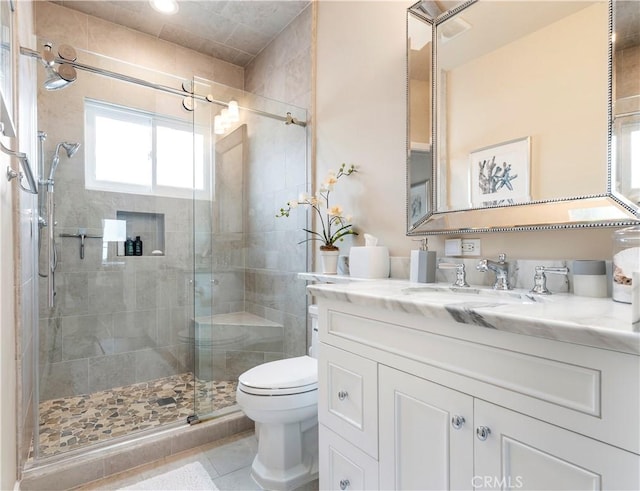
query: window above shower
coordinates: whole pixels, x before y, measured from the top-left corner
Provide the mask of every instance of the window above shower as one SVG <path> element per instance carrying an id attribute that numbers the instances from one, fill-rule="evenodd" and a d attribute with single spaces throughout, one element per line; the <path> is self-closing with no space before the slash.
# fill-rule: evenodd
<path id="1" fill-rule="evenodd" d="M 206 127 L 194 128 L 193 122 L 85 98 L 85 189 L 182 198 L 209 199 L 211 187 L 209 148 L 209 140 Z"/>

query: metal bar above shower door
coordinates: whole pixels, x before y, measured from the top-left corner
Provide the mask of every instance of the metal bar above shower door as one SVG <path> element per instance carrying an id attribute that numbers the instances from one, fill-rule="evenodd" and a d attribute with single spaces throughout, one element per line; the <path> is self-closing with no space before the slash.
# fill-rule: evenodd
<path id="1" fill-rule="evenodd" d="M 228 107 L 228 103 L 214 99 L 211 95 L 204 96 L 197 94 L 188 92 L 152 82 L 105 69 L 96 67 L 78 62 L 55 58 L 53 62 L 61 64 L 67 64 L 81 70 L 150 88 L 164 92 L 184 97 L 189 96 L 199 101 L 206 102 Z M 245 107 L 238 107 L 240 109 L 284 122 L 292 122 L 289 117 L 274 114 L 256 109 Z M 23 55 L 28 56 L 42 60 L 40 52 L 21 46 L 19 51 Z M 306 122 L 295 122 L 301 126 L 305 126 Z"/>

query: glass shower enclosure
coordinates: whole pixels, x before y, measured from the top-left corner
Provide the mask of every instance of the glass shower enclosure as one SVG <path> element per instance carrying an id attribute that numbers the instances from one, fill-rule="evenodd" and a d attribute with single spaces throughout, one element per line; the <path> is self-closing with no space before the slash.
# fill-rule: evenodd
<path id="1" fill-rule="evenodd" d="M 50 73 L 39 71 L 38 116 L 40 155 L 40 213 L 45 219 L 40 231 L 39 356 L 37 370 L 36 434 L 32 455 L 36 461 L 65 456 L 155 430 L 210 418 L 238 410 L 234 400 L 238 374 L 265 361 L 304 354 L 307 346 L 305 282 L 295 280 L 297 272 L 307 270 L 307 248 L 296 244 L 306 224 L 306 214 L 289 221 L 275 219 L 276 211 L 285 201 L 308 190 L 307 135 L 304 125 L 287 124 L 287 112 L 298 121 L 306 121 L 306 111 L 203 79 L 186 80 L 81 50 L 79 60 L 98 69 L 93 72 L 79 70 L 76 82 L 52 92 L 43 86 Z M 227 116 L 231 100 L 238 102 L 238 115 Z M 225 109 L 225 128 L 218 123 Z M 152 83 L 131 83 L 131 78 Z"/>

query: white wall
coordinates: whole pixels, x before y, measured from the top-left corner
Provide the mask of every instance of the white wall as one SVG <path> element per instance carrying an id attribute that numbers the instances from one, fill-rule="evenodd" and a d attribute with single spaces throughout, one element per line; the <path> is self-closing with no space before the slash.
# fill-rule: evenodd
<path id="1" fill-rule="evenodd" d="M 318 8 L 317 35 L 316 124 L 316 180 L 321 183 L 329 169 L 336 170 L 343 162 L 357 165 L 359 173 L 340 181 L 336 187 L 332 204 L 342 204 L 346 215 L 352 214 L 357 230 L 375 235 L 396 255 L 407 254 L 412 241 L 405 236 L 405 145 L 406 95 L 405 22 L 406 6 L 401 2 L 347 2 L 320 1 Z M 354 240 L 354 245 L 363 245 L 362 234 Z M 344 254 L 347 247 L 341 245 Z"/>
<path id="2" fill-rule="evenodd" d="M 405 11 L 413 2 L 341 1 L 320 0 L 318 5 L 317 40 L 316 146 L 317 150 L 316 182 L 324 179 L 327 169 L 336 168 L 342 161 L 360 166 L 361 172 L 339 184 L 335 196 L 347 213 L 351 213 L 359 230 L 379 236 L 393 256 L 407 256 L 414 245 L 405 234 L 405 104 L 406 90 L 405 67 Z M 491 257 L 504 250 L 512 258 L 607 258 L 611 256 L 611 229 L 600 229 L 474 234 L 482 240 L 482 256 Z M 431 247 L 442 252 L 444 236 L 436 236 L 429 239 Z M 361 245 L 363 240 L 362 236 L 355 238 L 355 245 Z"/>
<path id="3" fill-rule="evenodd" d="M 15 334 L 14 311 L 14 270 L 13 261 L 4 259 L 13 257 L 12 192 L 13 185 L 4 179 L 0 179 L 0 257 L 4 258 L 0 262 L 0 336 L 2 340 L 0 344 L 0 385 L 3 391 L 2 404 L 0 404 L 0 489 L 12 489 L 16 476 L 16 410 L 15 403 L 16 399 Z M 0 167 L 4 170 L 11 160 L 2 153 L 0 159 Z"/>

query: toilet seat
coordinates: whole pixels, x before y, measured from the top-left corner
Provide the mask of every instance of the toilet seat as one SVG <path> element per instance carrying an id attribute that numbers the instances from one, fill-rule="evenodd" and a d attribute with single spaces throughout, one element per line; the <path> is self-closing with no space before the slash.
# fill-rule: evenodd
<path id="1" fill-rule="evenodd" d="M 300 356 L 266 363 L 253 368 L 240 375 L 238 389 L 248 394 L 268 396 L 290 395 L 299 394 L 316 390 L 318 385 L 317 360 L 308 356 Z"/>

